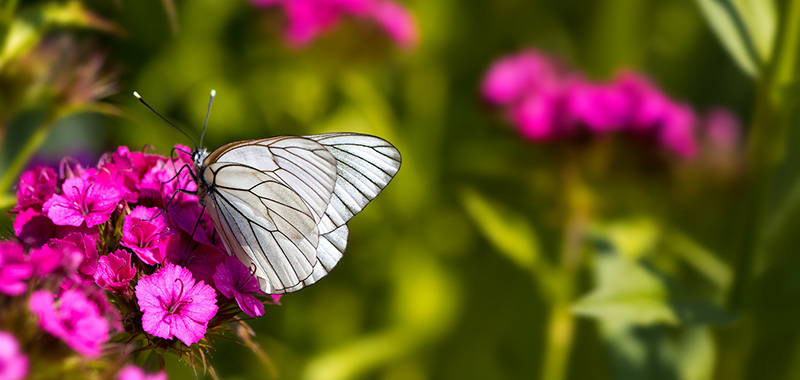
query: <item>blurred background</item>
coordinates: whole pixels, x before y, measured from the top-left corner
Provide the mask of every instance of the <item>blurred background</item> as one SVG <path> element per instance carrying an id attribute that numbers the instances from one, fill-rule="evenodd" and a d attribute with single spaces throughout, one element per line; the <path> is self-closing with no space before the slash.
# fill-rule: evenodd
<path id="1" fill-rule="evenodd" d="M 222 379 L 704 379 L 799 379 L 800 261 L 796 226 L 800 219 L 799 151 L 797 86 L 800 7 L 798 0 L 579 0 L 558 2 L 525 0 L 457 1 L 396 0 L 409 19 L 362 15 L 345 7 L 318 21 L 323 27 L 302 39 L 288 0 L 232 1 L 195 0 L 69 1 L 1 0 L 0 75 L 0 202 L 6 211 L 13 205 L 14 184 L 23 169 L 35 164 L 57 165 L 67 155 L 89 164 L 120 145 L 167 154 L 174 144 L 192 144 L 135 100 L 136 90 L 158 111 L 199 141 L 210 89 L 218 91 L 203 144 L 211 150 L 234 140 L 343 131 L 377 134 L 396 145 L 404 156 L 401 171 L 380 197 L 349 223 L 351 233 L 345 258 L 320 284 L 289 295 L 252 322 L 266 359 L 233 342 L 218 342 L 211 361 Z M 667 100 L 684 105 L 696 121 L 688 134 L 697 143 L 690 154 L 675 154 L 648 135 L 586 128 L 555 138 L 525 135 L 523 121 L 486 95 L 487 74 L 498 60 L 521 51 L 535 51 L 588 83 L 610 84 L 624 71 L 646 77 Z M 722 137 L 708 132 L 710 110 L 725 112 Z M 195 378 L 193 371 L 173 358 L 168 363 L 170 378 Z M 302 0 L 314 7 L 333 7 L 335 0 Z M 8 232 L 13 215 L 0 222 Z"/>

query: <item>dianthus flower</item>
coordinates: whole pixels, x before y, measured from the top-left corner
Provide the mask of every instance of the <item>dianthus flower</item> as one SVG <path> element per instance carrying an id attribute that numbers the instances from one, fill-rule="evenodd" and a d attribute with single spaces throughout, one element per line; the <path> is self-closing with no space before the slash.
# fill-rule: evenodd
<path id="1" fill-rule="evenodd" d="M 50 219 L 57 225 L 80 226 L 84 224 L 88 227 L 97 226 L 107 221 L 124 195 L 115 185 L 102 181 L 96 181 L 89 177 L 81 177 L 66 179 L 62 187 L 63 194 L 56 194 L 44 203 L 43 210 Z"/>
<path id="2" fill-rule="evenodd" d="M 131 259 L 131 253 L 121 249 L 107 255 L 102 256 L 99 260 L 94 277 L 95 282 L 100 288 L 117 293 L 127 289 L 130 282 L 134 277 L 136 273 L 136 269 L 132 266 Z"/>
<path id="3" fill-rule="evenodd" d="M 252 317 L 262 316 L 264 312 L 264 305 L 252 294 L 260 292 L 258 282 L 254 275 L 238 259 L 233 256 L 226 255 L 224 261 L 216 267 L 216 271 L 213 276 L 216 289 L 227 298 L 235 300 L 243 312 Z"/>
<path id="4" fill-rule="evenodd" d="M 213 288 L 207 285 L 202 281 L 196 282 L 190 271 L 182 267 L 169 263 L 155 273 L 140 279 L 135 289 L 136 295 L 140 309 L 143 313 L 142 322 L 143 330 L 155 336 L 167 339 L 176 337 L 188 346 L 201 340 L 205 335 L 209 322 L 218 309 L 216 305 L 216 294 Z"/>
<path id="5" fill-rule="evenodd" d="M 132 249 L 142 261 L 149 265 L 162 264 L 166 256 L 166 248 L 169 240 L 170 232 L 163 215 L 159 215 L 160 210 L 156 208 L 150 208 L 139 206 L 132 210 L 123 223 L 121 245 Z"/>

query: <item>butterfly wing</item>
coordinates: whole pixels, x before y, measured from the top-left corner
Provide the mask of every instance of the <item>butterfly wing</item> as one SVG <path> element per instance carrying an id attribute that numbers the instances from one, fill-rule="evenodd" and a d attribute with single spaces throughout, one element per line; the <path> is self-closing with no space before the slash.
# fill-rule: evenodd
<path id="1" fill-rule="evenodd" d="M 336 160 L 337 175 L 332 197 L 318 228 L 320 232 L 320 243 L 317 250 L 318 261 L 311 276 L 303 282 L 304 286 L 311 285 L 326 275 L 340 260 L 346 247 L 348 232 L 346 222 L 359 212 L 387 186 L 401 166 L 401 156 L 398 150 L 390 143 L 378 137 L 354 133 L 332 133 L 326 134 L 306 136 L 326 147 Z"/>
<path id="2" fill-rule="evenodd" d="M 336 162 L 328 150 L 312 140 L 300 137 L 277 137 L 269 139 L 245 141 L 226 145 L 213 152 L 204 162 L 203 178 L 209 190 L 203 200 L 229 252 L 236 255 L 246 266 L 254 266 L 262 291 L 273 294 L 297 290 L 312 273 L 317 262 L 317 251 L 320 239 L 318 224 L 324 217 L 336 182 Z"/>
<path id="3" fill-rule="evenodd" d="M 340 260 L 346 247 L 348 232 L 346 222 L 365 207 L 389 183 L 400 167 L 401 157 L 396 148 L 384 140 L 373 136 L 350 133 L 335 133 L 302 137 L 281 137 L 232 143 L 217 149 L 206 160 L 203 178 L 211 190 L 204 201 L 228 251 L 236 255 L 247 266 L 254 265 L 262 291 L 272 294 L 292 292 L 314 283 L 326 275 Z"/>

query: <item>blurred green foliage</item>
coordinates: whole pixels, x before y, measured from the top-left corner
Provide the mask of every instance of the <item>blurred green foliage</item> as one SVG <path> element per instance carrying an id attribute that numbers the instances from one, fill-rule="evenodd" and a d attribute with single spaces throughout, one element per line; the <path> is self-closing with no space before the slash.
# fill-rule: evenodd
<path id="1" fill-rule="evenodd" d="M 800 1 L 732 0 L 472 1 L 404 1 L 418 21 L 421 45 L 410 51 L 398 49 L 386 38 L 357 23 L 347 22 L 305 48 L 289 48 L 282 40 L 282 13 L 254 8 L 246 1 L 0 1 L 4 45 L 0 57 L 0 169 L 15 175 L 36 151 L 36 160 L 53 164 L 68 153 L 96 157 L 120 144 L 167 153 L 174 143 L 191 144 L 138 103 L 131 94 L 135 89 L 157 110 L 199 140 L 209 89 L 218 90 L 204 143 L 210 150 L 233 140 L 351 130 L 378 135 L 394 143 L 403 154 L 403 168 L 384 194 L 350 223 L 351 235 L 345 259 L 320 284 L 290 295 L 251 323 L 268 358 L 261 358 L 234 343 L 220 342 L 212 360 L 221 378 L 344 379 L 744 379 L 749 378 L 794 379 L 800 377 L 800 308 L 800 240 L 795 230 L 800 214 L 800 130 L 797 74 Z M 496 57 L 529 46 L 551 52 L 600 80 L 625 67 L 647 72 L 667 93 L 702 110 L 718 104 L 733 109 L 747 127 L 747 147 L 741 147 L 749 170 L 724 179 L 693 163 L 654 159 L 635 140 L 614 139 L 569 145 L 526 143 L 480 100 L 479 85 L 486 68 Z M 93 88 L 107 82 L 101 73 L 116 75 L 114 95 L 108 90 L 75 99 L 75 85 L 58 94 L 55 76 L 31 69 L 36 61 L 23 61 L 31 49 L 66 35 L 72 36 L 66 46 L 106 57 Z M 172 378 L 194 378 L 192 370 L 175 361 L 167 364 Z"/>

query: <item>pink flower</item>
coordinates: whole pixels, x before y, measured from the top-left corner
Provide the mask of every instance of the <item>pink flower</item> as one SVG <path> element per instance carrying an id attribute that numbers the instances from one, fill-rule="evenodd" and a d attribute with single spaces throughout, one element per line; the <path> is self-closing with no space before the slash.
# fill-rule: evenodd
<path id="1" fill-rule="evenodd" d="M 510 117 L 519 128 L 521 134 L 525 137 L 535 141 L 539 141 L 551 139 L 558 137 L 564 132 L 560 122 L 559 107 L 561 100 L 559 95 L 554 93 L 549 93 L 542 91 L 541 93 L 529 94 L 521 101 L 512 106 L 510 110 L 511 114 Z"/>
<path id="2" fill-rule="evenodd" d="M 54 237 L 56 232 L 56 227 L 50 219 L 34 208 L 29 208 L 19 212 L 14 220 L 13 227 L 16 236 L 27 245 L 33 247 L 40 247 L 50 239 Z"/>
<path id="3" fill-rule="evenodd" d="M 74 350 L 90 358 L 99 356 L 102 346 L 109 338 L 109 322 L 100 316 L 97 305 L 80 292 L 72 290 L 64 291 L 54 302 L 54 295 L 45 289 L 32 294 L 30 301 L 30 309 L 38 318 L 40 327 L 51 334 L 62 339 Z"/>
<path id="4" fill-rule="evenodd" d="M 21 352 L 18 342 L 13 335 L 7 332 L 0 331 L 0 379 L 7 380 L 19 380 L 23 379 L 27 376 L 29 364 L 27 357 Z"/>
<path id="5" fill-rule="evenodd" d="M 483 81 L 482 88 L 483 96 L 490 102 L 496 104 L 509 104 L 520 100 L 543 85 L 552 86 L 557 80 L 557 66 L 551 59 L 535 51 L 526 50 L 519 53 L 501 58 L 491 65 Z"/>
<path id="6" fill-rule="evenodd" d="M 97 226 L 107 221 L 124 195 L 118 188 L 103 181 L 96 181 L 84 176 L 67 179 L 62 186 L 63 195 L 53 195 L 43 206 L 44 213 L 57 225 L 81 226 L 84 222 L 87 227 Z"/>
<path id="7" fill-rule="evenodd" d="M 117 380 L 167 380 L 167 376 L 165 372 L 162 371 L 154 374 L 148 375 L 144 372 L 144 370 L 134 365 L 128 365 L 121 370 L 118 375 Z"/>
<path id="8" fill-rule="evenodd" d="M 739 146 L 741 142 L 741 127 L 739 121 L 731 111 L 723 108 L 716 108 L 708 111 L 704 116 L 705 136 L 706 139 L 713 149 L 723 151 L 735 151 Z"/>
<path id="9" fill-rule="evenodd" d="M 197 203 L 197 196 L 184 193 L 177 193 L 179 189 L 190 191 L 196 191 L 196 184 L 189 173 L 187 169 L 182 170 L 180 169 L 190 161 L 185 161 L 177 159 L 173 162 L 163 160 L 156 163 L 150 169 L 143 177 L 138 186 L 141 192 L 139 197 L 140 202 L 147 202 L 158 207 L 164 207 L 172 197 L 172 204 L 186 202 Z M 180 174 L 176 176 L 179 171 Z"/>
<path id="10" fill-rule="evenodd" d="M 409 47 L 415 45 L 417 38 L 416 27 L 412 17 L 403 7 L 396 3 L 385 0 L 253 0 L 254 5 L 263 7 L 279 5 L 283 5 L 288 21 L 286 36 L 288 42 L 294 46 L 303 46 L 311 42 L 320 34 L 336 26 L 340 19 L 345 16 L 350 16 L 373 21 L 385 31 L 395 42 L 404 47 Z"/>
<path id="11" fill-rule="evenodd" d="M 251 293 L 256 293 L 260 292 L 258 282 L 254 275 L 234 256 L 226 255 L 224 261 L 217 266 L 213 279 L 217 290 L 227 298 L 234 298 L 244 313 L 252 317 L 260 316 L 264 314 L 264 305 Z"/>
<path id="12" fill-rule="evenodd" d="M 163 215 L 155 216 L 159 214 L 160 210 L 156 208 L 149 208 L 142 206 L 138 206 L 132 210 L 130 214 L 125 217 L 122 230 L 122 237 L 120 244 L 133 250 L 142 261 L 149 265 L 162 264 L 166 256 L 166 250 L 171 232 L 167 225 Z"/>
<path id="13" fill-rule="evenodd" d="M 589 129 L 596 132 L 606 132 L 626 129 L 631 123 L 635 103 L 623 89 L 615 84 L 597 84 L 576 82 L 570 88 L 567 98 L 567 109 L 570 119 L 576 120 Z"/>
<path id="14" fill-rule="evenodd" d="M 688 106 L 682 105 L 676 105 L 666 117 L 659 135 L 659 142 L 667 149 L 675 153 L 682 158 L 691 158 L 695 156 L 699 150 L 697 140 L 695 133 L 696 125 L 696 117 L 693 112 Z"/>
<path id="15" fill-rule="evenodd" d="M 70 262 L 76 260 L 78 265 L 77 270 L 87 278 L 93 278 L 97 266 L 98 258 L 97 242 L 98 236 L 94 234 L 89 234 L 74 232 L 61 239 L 52 239 L 47 242 L 47 246 L 53 249 L 61 249 Z M 67 266 L 72 268 L 72 265 Z"/>
<path id="16" fill-rule="evenodd" d="M 413 47 L 416 43 L 418 38 L 416 25 L 412 17 L 408 11 L 399 4 L 389 1 L 378 1 L 371 11 L 371 15 L 378 24 L 386 31 L 389 36 L 401 46 L 405 48 Z"/>
<path id="17" fill-rule="evenodd" d="M 28 261 L 24 254 L 23 248 L 19 243 L 8 241 L 0 241 L 0 293 L 4 293 L 10 295 L 18 295 L 24 293 L 27 289 L 27 285 L 25 281 L 31 277 L 33 273 L 33 268 Z"/>
<path id="18" fill-rule="evenodd" d="M 37 166 L 32 170 L 26 172 L 21 176 L 17 191 L 17 204 L 11 212 L 18 212 L 24 209 L 31 208 L 41 211 L 43 203 L 55 193 L 58 179 L 54 170 L 48 167 Z"/>
<path id="19" fill-rule="evenodd" d="M 145 331 L 157 337 L 168 339 L 176 337 L 188 346 L 199 341 L 204 337 L 208 323 L 217 311 L 215 290 L 201 281 L 197 283 L 188 269 L 172 264 L 168 264 L 152 275 L 141 278 L 136 287 L 135 292 L 140 309 L 144 313 L 142 319 L 142 325 Z"/>
<path id="20" fill-rule="evenodd" d="M 128 288 L 129 283 L 134 277 L 136 273 L 136 269 L 132 266 L 131 259 L 131 253 L 125 250 L 120 249 L 112 253 L 100 257 L 94 277 L 96 283 L 100 288 L 111 291 L 115 293 L 123 291 Z"/>

